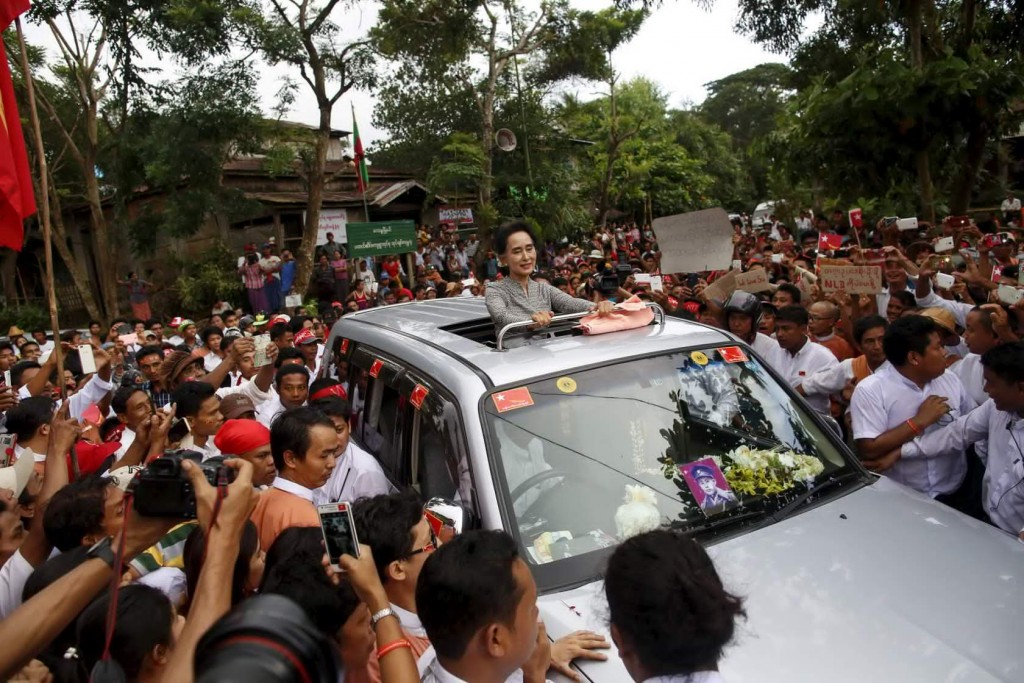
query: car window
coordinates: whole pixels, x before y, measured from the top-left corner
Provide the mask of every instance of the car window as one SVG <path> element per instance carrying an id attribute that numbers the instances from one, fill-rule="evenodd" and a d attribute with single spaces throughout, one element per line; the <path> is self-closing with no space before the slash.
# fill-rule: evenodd
<path id="1" fill-rule="evenodd" d="M 442 498 L 462 503 L 470 509 L 474 509 L 474 491 L 460 418 L 454 402 L 446 395 L 435 389 L 430 388 L 417 409 L 410 400 L 411 413 L 410 484 L 419 491 L 423 499 Z M 422 387 L 427 386 L 417 382 Z"/>
<path id="2" fill-rule="evenodd" d="M 403 431 L 402 411 L 403 403 L 398 388 L 402 368 L 369 347 L 359 346 L 350 357 L 350 393 L 353 411 L 353 429 L 352 436 L 360 446 L 377 458 L 388 477 L 394 481 L 402 481 L 404 442 L 408 437 Z"/>
<path id="3" fill-rule="evenodd" d="M 499 389 L 485 398 L 483 406 L 490 456 L 495 462 L 506 512 L 532 564 L 542 565 L 605 550 L 637 532 L 666 524 L 704 534 L 734 524 L 756 524 L 816 483 L 843 470 L 852 472 L 850 463 L 818 425 L 758 361 L 736 346 L 677 352 L 548 378 L 517 387 Z"/>

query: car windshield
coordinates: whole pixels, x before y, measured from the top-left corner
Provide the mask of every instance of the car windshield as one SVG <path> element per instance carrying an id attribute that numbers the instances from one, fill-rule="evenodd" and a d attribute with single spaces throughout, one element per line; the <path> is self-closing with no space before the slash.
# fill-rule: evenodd
<path id="1" fill-rule="evenodd" d="M 520 535 L 528 560 L 537 566 L 553 564 L 612 547 L 624 538 L 655 527 L 669 525 L 712 536 L 759 523 L 835 475 L 855 472 L 841 451 L 756 359 L 737 346 L 694 349 L 566 374 L 494 392 L 483 401 L 491 456 L 498 463 L 504 506 Z"/>

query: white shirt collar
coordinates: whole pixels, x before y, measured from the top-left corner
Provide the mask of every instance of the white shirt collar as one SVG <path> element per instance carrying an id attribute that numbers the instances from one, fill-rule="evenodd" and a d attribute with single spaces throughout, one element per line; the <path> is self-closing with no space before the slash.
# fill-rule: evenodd
<path id="1" fill-rule="evenodd" d="M 391 602 L 391 607 L 398 618 L 402 629 L 416 636 L 426 638 L 428 637 L 425 629 L 422 625 L 421 621 L 418 615 L 402 608 Z"/>
<path id="2" fill-rule="evenodd" d="M 313 501 L 313 491 L 301 485 L 278 476 L 274 480 L 271 485 L 274 488 L 300 497 L 312 503 Z"/>
<path id="3" fill-rule="evenodd" d="M 434 676 L 434 680 L 438 683 L 467 683 L 462 679 L 457 677 L 449 672 L 440 664 L 439 660 L 435 658 L 430 665 L 429 670 Z"/>
<path id="4" fill-rule="evenodd" d="M 685 675 L 681 674 L 655 677 L 647 679 L 644 683 L 724 683 L 724 679 L 718 671 L 699 671 Z"/>

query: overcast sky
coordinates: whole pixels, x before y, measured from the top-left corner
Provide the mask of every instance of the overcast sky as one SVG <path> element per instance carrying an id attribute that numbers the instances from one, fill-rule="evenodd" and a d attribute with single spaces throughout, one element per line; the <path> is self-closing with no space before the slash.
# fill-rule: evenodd
<path id="1" fill-rule="evenodd" d="M 707 96 L 703 84 L 767 61 L 785 61 L 782 56 L 771 54 L 733 30 L 738 13 L 736 0 L 716 0 L 712 11 L 703 10 L 691 0 L 664 0 L 661 7 L 653 11 L 634 39 L 613 54 L 614 66 L 625 79 L 642 75 L 656 82 L 669 96 L 670 104 L 674 106 L 700 102 Z M 353 90 L 340 100 L 334 111 L 333 126 L 351 130 L 351 104 L 355 107 L 365 146 L 381 139 L 384 134 L 372 126 L 371 117 L 375 101 L 372 91 Z M 336 21 L 343 29 L 342 40 L 355 40 L 365 35 L 376 19 L 375 4 L 370 0 L 363 0 L 353 8 L 337 13 Z M 269 115 L 284 77 L 291 72 L 288 67 L 270 67 L 260 61 L 260 95 L 263 108 Z M 304 82 L 300 81 L 296 101 L 287 115 L 289 120 L 315 124 L 318 118 L 314 99 Z M 50 61 L 58 57 L 48 29 L 29 25 L 27 29 L 29 41 L 48 48 Z M 571 0 L 571 4 L 580 9 L 599 10 L 610 5 L 612 0 Z M 585 99 L 596 95 L 599 85 L 573 84 L 567 87 Z M 152 54 L 143 61 L 149 66 L 162 67 L 161 61 Z M 526 0 L 527 4 L 540 4 L 535 0 Z"/>

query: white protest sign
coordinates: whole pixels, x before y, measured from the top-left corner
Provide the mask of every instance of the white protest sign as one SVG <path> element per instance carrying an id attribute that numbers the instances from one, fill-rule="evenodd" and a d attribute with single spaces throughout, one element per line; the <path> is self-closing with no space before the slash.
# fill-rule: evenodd
<path id="1" fill-rule="evenodd" d="M 720 207 L 653 219 L 652 225 L 662 256 L 660 265 L 663 273 L 696 273 L 713 270 L 728 269 L 733 257 L 733 239 L 734 231 L 726 211 Z"/>
<path id="2" fill-rule="evenodd" d="M 454 208 L 446 206 L 439 208 L 439 222 L 443 223 L 456 224 L 473 223 L 473 218 L 472 210 L 469 208 Z"/>
<path id="3" fill-rule="evenodd" d="M 322 245 L 327 243 L 327 233 L 332 233 L 337 244 L 347 244 L 347 211 L 344 209 L 325 209 L 321 211 L 319 219 L 316 245 Z"/>
<path id="4" fill-rule="evenodd" d="M 851 294 L 876 294 L 882 292 L 882 268 L 878 266 L 868 266 L 824 265 L 820 269 L 820 280 L 822 291 L 826 293 L 843 292 Z"/>
<path id="5" fill-rule="evenodd" d="M 762 268 L 754 268 L 748 272 L 736 274 L 736 287 L 740 290 L 752 293 L 756 293 L 770 290 L 771 288 L 767 271 Z"/>

